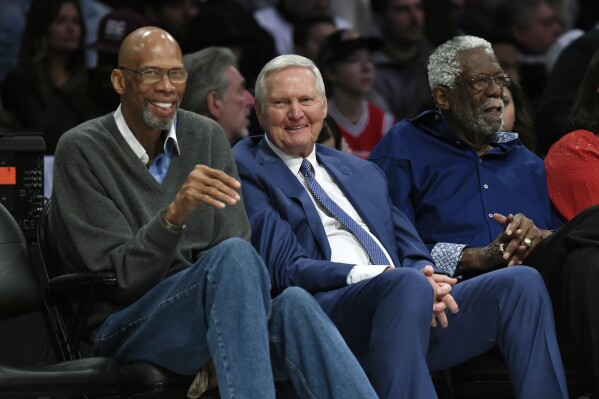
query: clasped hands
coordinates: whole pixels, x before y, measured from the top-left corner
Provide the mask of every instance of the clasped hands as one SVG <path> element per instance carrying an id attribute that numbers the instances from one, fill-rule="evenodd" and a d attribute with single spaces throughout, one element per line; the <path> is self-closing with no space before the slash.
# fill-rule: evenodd
<path id="1" fill-rule="evenodd" d="M 544 238 L 552 233 L 547 230 L 542 230 L 537 227 L 534 222 L 522 214 L 518 214 L 514 215 L 510 214 L 506 216 L 496 213 L 492 216 L 496 222 L 503 226 L 503 231 L 487 246 L 480 248 L 474 248 L 466 247 L 463 251 L 458 266 L 460 273 L 465 275 L 482 273 L 497 268 L 504 266 L 509 266 L 520 265 L 523 261 Z"/>
<path id="2" fill-rule="evenodd" d="M 421 270 L 426 277 L 433 288 L 434 292 L 433 315 L 431 322 L 432 327 L 439 325 L 442 327 L 447 327 L 448 323 L 447 317 L 445 310 L 449 309 L 453 313 L 457 313 L 459 309 L 457 303 L 450 294 L 453 285 L 457 283 L 457 279 L 449 277 L 445 275 L 435 274 L 432 266 L 428 265 Z"/>
<path id="3" fill-rule="evenodd" d="M 487 247 L 483 248 L 483 252 L 488 256 L 495 258 L 496 264 L 500 264 L 510 266 L 519 265 L 545 237 L 552 233 L 540 229 L 535 225 L 533 221 L 522 214 L 518 214 L 514 215 L 510 214 L 506 216 L 497 213 L 492 215 L 496 222 L 504 226 L 503 232 L 498 235 L 494 241 L 490 243 Z"/>

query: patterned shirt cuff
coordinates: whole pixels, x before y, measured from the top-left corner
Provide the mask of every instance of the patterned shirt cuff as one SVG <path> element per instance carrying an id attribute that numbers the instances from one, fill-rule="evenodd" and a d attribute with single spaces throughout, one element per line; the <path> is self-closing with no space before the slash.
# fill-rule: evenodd
<path id="1" fill-rule="evenodd" d="M 449 276 L 453 276 L 461 256 L 463 249 L 468 246 L 464 244 L 448 243 L 437 243 L 430 252 L 436 265 L 439 269 L 449 274 Z"/>

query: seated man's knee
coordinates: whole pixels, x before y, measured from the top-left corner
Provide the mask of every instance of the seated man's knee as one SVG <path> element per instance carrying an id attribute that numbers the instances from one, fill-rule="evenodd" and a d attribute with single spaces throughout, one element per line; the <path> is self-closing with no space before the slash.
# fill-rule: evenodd
<path id="1" fill-rule="evenodd" d="M 532 288 L 537 287 L 545 291 L 545 284 L 539 272 L 534 268 L 527 266 L 514 266 L 500 269 L 496 276 L 496 280 L 502 280 L 505 285 L 521 290 L 530 291 Z"/>
<path id="2" fill-rule="evenodd" d="M 282 310 L 287 311 L 292 311 L 298 315 L 306 313 L 309 315 L 315 307 L 319 307 L 319 305 L 312 295 L 300 287 L 288 287 L 280 294 L 275 298 L 276 306 Z"/>
<path id="3" fill-rule="evenodd" d="M 424 274 L 419 270 L 408 268 L 396 268 L 384 272 L 378 276 L 376 281 L 377 287 L 383 295 L 391 295 L 406 296 L 412 298 L 416 301 L 417 298 L 430 298 L 432 303 L 433 297 L 433 290 L 431 285 Z"/>

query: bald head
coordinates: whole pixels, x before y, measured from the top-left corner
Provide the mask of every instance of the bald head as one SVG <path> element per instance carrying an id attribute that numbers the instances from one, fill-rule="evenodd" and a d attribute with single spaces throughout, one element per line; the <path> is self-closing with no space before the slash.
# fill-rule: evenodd
<path id="1" fill-rule="evenodd" d="M 175 49 L 179 54 L 179 58 L 182 58 L 181 50 L 178 43 L 171 34 L 158 27 L 146 26 L 138 29 L 130 33 L 123 41 L 120 48 L 118 56 L 118 65 L 130 65 L 137 62 L 144 53 L 157 51 L 168 46 L 171 50 Z"/>

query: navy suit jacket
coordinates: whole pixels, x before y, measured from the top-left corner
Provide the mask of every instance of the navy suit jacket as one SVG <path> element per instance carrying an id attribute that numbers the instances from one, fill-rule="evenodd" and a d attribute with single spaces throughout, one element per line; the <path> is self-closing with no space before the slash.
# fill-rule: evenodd
<path id="1" fill-rule="evenodd" d="M 242 183 L 242 192 L 252 231 L 252 243 L 263 258 L 269 270 L 275 295 L 290 286 L 299 286 L 312 293 L 339 288 L 347 285 L 347 276 L 354 265 L 330 261 L 331 251 L 322 222 L 308 192 L 280 158 L 271 150 L 263 136 L 253 136 L 240 141 L 233 149 Z M 375 164 L 351 155 L 317 144 L 316 155 L 318 162 L 327 170 L 369 228 L 389 253 L 395 266 L 413 267 L 419 269 L 433 262 L 430 254 L 407 217 L 391 204 L 385 176 Z"/>

